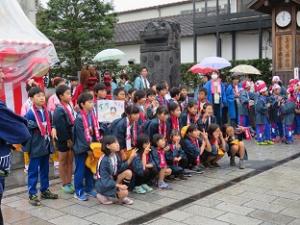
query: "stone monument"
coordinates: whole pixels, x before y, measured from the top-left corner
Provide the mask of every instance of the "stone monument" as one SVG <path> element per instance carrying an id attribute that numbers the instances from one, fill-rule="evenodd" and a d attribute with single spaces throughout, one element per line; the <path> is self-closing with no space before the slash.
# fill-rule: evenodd
<path id="1" fill-rule="evenodd" d="M 173 86 L 178 86 L 180 83 L 180 65 L 181 61 L 180 52 L 180 32 L 181 34 L 180 24 L 164 20 L 156 20 L 148 23 L 144 29 L 144 30 L 140 32 L 140 37 L 142 41 L 142 44 L 140 48 L 141 66 L 147 67 L 149 72 L 149 81 L 157 83 L 164 80 L 167 81 L 171 88 Z"/>

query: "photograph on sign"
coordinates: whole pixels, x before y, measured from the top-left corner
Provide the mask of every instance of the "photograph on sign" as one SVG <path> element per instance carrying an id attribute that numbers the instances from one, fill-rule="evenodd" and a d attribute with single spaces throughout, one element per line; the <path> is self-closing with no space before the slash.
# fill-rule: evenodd
<path id="1" fill-rule="evenodd" d="M 124 112 L 124 103 L 123 101 L 109 100 L 98 100 L 97 103 L 97 109 L 98 121 L 101 122 L 106 122 L 110 123 L 114 121 L 116 119 L 121 118 L 121 117 Z"/>

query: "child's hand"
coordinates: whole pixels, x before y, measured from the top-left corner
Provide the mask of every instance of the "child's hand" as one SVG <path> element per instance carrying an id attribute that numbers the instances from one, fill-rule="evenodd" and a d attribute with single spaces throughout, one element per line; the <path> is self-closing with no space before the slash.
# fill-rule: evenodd
<path id="1" fill-rule="evenodd" d="M 57 130 L 54 128 L 52 128 L 51 133 L 51 135 L 54 140 L 58 140 L 57 135 Z"/>
<path id="2" fill-rule="evenodd" d="M 164 151 L 169 151 L 170 149 L 169 145 L 168 147 L 167 145 L 164 149 Z"/>
<path id="3" fill-rule="evenodd" d="M 202 133 L 200 130 L 201 137 L 205 140 L 209 139 L 208 138 L 208 135 L 206 131 L 204 129 Z"/>
<path id="4" fill-rule="evenodd" d="M 153 168 L 153 164 L 152 163 L 148 163 L 147 165 L 146 163 L 146 168 Z"/>
<path id="5" fill-rule="evenodd" d="M 127 186 L 122 184 L 118 184 L 117 187 L 121 190 L 127 190 L 129 188 Z"/>

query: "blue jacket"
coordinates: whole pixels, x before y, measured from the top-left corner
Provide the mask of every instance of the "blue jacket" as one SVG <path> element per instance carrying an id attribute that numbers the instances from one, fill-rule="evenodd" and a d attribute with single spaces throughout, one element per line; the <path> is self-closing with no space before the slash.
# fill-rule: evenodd
<path id="1" fill-rule="evenodd" d="M 165 153 L 165 157 L 168 165 L 171 166 L 173 166 L 174 158 L 178 157 L 185 158 L 186 158 L 186 155 L 182 148 L 181 147 L 179 148 L 174 148 L 172 151 L 171 149 Z"/>
<path id="2" fill-rule="evenodd" d="M 179 123 L 181 128 L 185 126 L 187 126 L 188 111 L 187 113 L 186 111 L 182 113 L 181 114 L 179 119 Z M 197 125 L 198 121 L 194 121 L 191 117 L 190 119 L 190 123 L 193 124 Z"/>
<path id="3" fill-rule="evenodd" d="M 4 103 L 0 101 L 0 169 L 3 170 L 9 170 L 11 161 L 10 158 L 11 144 L 25 144 L 30 138 L 30 134 L 27 128 L 27 121 L 23 118 L 15 114 L 10 110 L 8 109 Z M 6 163 L 2 162 L 7 158 Z"/>
<path id="4" fill-rule="evenodd" d="M 266 121 L 269 121 L 269 117 L 268 113 L 269 108 L 267 107 L 268 97 L 266 96 L 259 95 L 256 101 L 255 108 L 255 118 L 256 124 L 265 124 Z"/>
<path id="5" fill-rule="evenodd" d="M 181 144 L 182 148 L 189 159 L 190 158 L 197 158 L 197 155 L 198 157 L 200 153 L 200 149 L 195 145 L 193 143 L 188 137 L 184 137 L 186 138 L 182 139 Z M 201 140 L 199 140 L 199 148 L 201 145 Z"/>
<path id="6" fill-rule="evenodd" d="M 270 98 L 271 104 L 269 115 L 270 117 L 270 122 L 273 123 L 281 122 L 280 113 L 280 106 L 278 105 L 278 101 L 275 97 L 275 96 L 272 95 Z"/>
<path id="7" fill-rule="evenodd" d="M 141 78 L 141 76 L 138 76 L 134 81 L 134 88 L 138 90 L 142 90 L 146 89 L 145 84 L 144 86 L 144 82 Z"/>
<path id="8" fill-rule="evenodd" d="M 207 131 L 209 125 L 215 123 L 217 123 L 216 118 L 215 116 L 211 116 L 211 117 L 207 119 L 205 123 L 203 122 L 201 118 L 200 117 L 197 123 L 198 127 L 198 129 L 202 131 L 203 130 Z"/>
<path id="9" fill-rule="evenodd" d="M 112 135 L 114 135 L 117 139 L 119 143 L 120 147 L 120 149 L 126 149 L 126 137 L 127 125 L 127 121 L 126 117 L 121 117 L 123 118 L 116 119 L 116 120 L 112 122 L 111 127 L 110 127 Z"/>
<path id="10" fill-rule="evenodd" d="M 228 86 L 226 90 L 226 96 L 228 108 L 229 117 L 230 119 L 234 119 L 238 117 L 237 116 L 238 113 L 236 109 L 235 103 L 235 99 L 234 88 L 232 84 L 228 85 Z"/>
<path id="11" fill-rule="evenodd" d="M 31 109 L 26 113 L 25 118 L 27 119 L 28 123 L 28 128 L 31 135 L 31 137 L 26 144 L 25 149 L 25 151 L 29 153 L 30 157 L 30 158 L 34 158 L 41 157 L 47 155 L 48 155 L 53 152 L 53 146 L 50 137 L 46 138 L 42 136 L 33 113 L 32 109 Z M 38 109 L 37 113 L 41 115 L 41 113 Z M 45 119 L 45 115 L 41 117 Z M 46 122 L 45 121 L 41 121 L 44 122 Z"/>
<path id="12" fill-rule="evenodd" d="M 132 172 L 138 176 L 143 176 L 144 174 L 144 170 L 142 160 L 140 155 L 138 153 L 137 155 L 133 160 L 131 163 L 130 167 L 132 170 Z M 155 159 L 155 157 L 158 157 L 155 152 L 154 154 L 150 152 L 149 153 L 149 159 L 147 163 L 152 163 L 156 170 L 157 168 L 157 162 L 158 158 Z"/>
<path id="13" fill-rule="evenodd" d="M 281 106 L 280 111 L 281 111 L 282 119 L 282 123 L 285 125 L 290 125 L 294 124 L 295 114 L 295 110 L 296 106 L 294 102 L 287 100 L 287 102 Z"/>
<path id="14" fill-rule="evenodd" d="M 67 147 L 65 145 L 67 141 L 68 140 L 73 138 L 72 130 L 73 126 L 64 108 L 60 105 L 58 105 L 55 110 L 53 116 L 53 126 L 57 131 L 57 136 L 58 140 L 54 140 L 56 141 L 57 148 L 59 149 Z"/>
<path id="15" fill-rule="evenodd" d="M 101 161 L 99 167 L 98 166 L 97 171 L 101 177 L 96 180 L 95 187 L 97 192 L 105 196 L 114 197 L 116 197 L 117 190 L 116 185 L 116 183 L 114 179 L 114 173 L 110 158 L 108 158 L 110 157 L 105 155 Z M 127 162 L 122 162 L 122 161 L 117 154 L 118 167 L 117 171 L 117 175 L 128 169 L 128 166 Z"/>
<path id="16" fill-rule="evenodd" d="M 75 120 L 74 126 L 73 129 L 73 148 L 74 154 L 80 154 L 86 152 L 88 152 L 90 149 L 90 144 L 92 143 L 88 143 L 85 137 L 84 130 L 84 128 L 81 114 L 78 114 Z M 92 138 L 94 140 L 96 139 L 94 135 Z"/>
<path id="17" fill-rule="evenodd" d="M 158 134 L 159 132 L 159 122 L 157 118 L 153 118 L 155 119 L 152 119 L 149 125 L 148 134 L 150 138 L 153 138 L 154 134 Z M 171 130 L 170 124 L 167 121 L 166 124 L 167 132 L 166 130 L 167 137 L 169 137 Z"/>
<path id="18" fill-rule="evenodd" d="M 204 87 L 207 91 L 207 100 L 211 103 L 213 104 L 213 96 L 211 90 L 211 80 L 209 80 L 204 86 Z M 227 105 L 226 93 L 225 92 L 225 87 L 223 83 L 221 83 L 221 90 L 220 103 L 222 103 L 224 107 L 225 106 Z"/>

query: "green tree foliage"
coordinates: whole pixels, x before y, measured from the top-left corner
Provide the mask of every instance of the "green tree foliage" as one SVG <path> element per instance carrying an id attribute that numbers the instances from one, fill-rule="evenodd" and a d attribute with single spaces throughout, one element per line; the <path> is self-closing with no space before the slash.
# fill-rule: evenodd
<path id="1" fill-rule="evenodd" d="M 60 60 L 64 65 L 62 71 L 69 74 L 67 75 L 75 75 L 77 71 L 79 71 L 83 63 L 90 63 L 92 58 L 100 51 L 110 46 L 113 35 L 113 31 L 116 20 L 116 15 L 112 11 L 112 5 L 101 0 L 49 0 L 47 9 L 40 6 L 37 15 L 37 25 L 40 31 L 44 33 L 55 45 Z"/>

